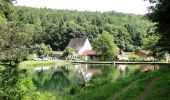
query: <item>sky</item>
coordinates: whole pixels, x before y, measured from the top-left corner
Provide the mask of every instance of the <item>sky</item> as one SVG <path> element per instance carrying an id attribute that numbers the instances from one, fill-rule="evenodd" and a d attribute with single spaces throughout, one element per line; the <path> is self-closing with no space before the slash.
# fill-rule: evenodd
<path id="1" fill-rule="evenodd" d="M 35 7 L 42 8 L 47 7 L 45 8 L 60 9 L 74 10 L 83 11 L 98 11 L 102 12 L 107 11 L 112 11 L 128 13 L 139 14 L 143 14 L 141 15 L 148 13 L 147 8 L 149 5 L 149 3 L 142 0 L 17 0 L 17 4 L 16 5 L 22 6 Z"/>

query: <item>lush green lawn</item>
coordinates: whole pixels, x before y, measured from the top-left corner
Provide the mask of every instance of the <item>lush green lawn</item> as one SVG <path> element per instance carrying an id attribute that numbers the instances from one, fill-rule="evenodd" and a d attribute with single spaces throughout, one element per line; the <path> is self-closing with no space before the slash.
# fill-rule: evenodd
<path id="1" fill-rule="evenodd" d="M 82 90 L 76 94 L 74 95 L 67 95 L 63 96 L 65 97 L 64 99 L 80 100 L 102 100 L 100 99 L 105 100 L 110 98 L 108 97 L 110 97 L 114 94 L 118 92 L 120 90 L 127 86 L 136 80 L 142 78 L 146 77 L 149 74 L 147 73 L 142 73 L 138 75 L 133 75 L 130 77 L 128 77 L 123 80 L 119 80 L 115 82 L 104 83 L 104 84 L 98 86 L 94 85 L 100 82 L 93 83 L 95 84 L 92 86 L 88 86 L 91 84 L 87 84 L 87 86 Z"/>
<path id="2" fill-rule="evenodd" d="M 140 99 L 147 100 L 170 100 L 170 71 L 169 73 L 170 69 L 167 65 L 167 68 L 164 68 L 162 71 L 161 69 L 158 71 L 150 73 L 150 75 L 149 75 L 145 78 L 140 81 L 136 84 L 130 89 L 123 94 L 118 97 L 117 100 L 136 100 Z"/>
<path id="3" fill-rule="evenodd" d="M 5 66 L 1 64 L 0 65 L 0 70 L 4 68 Z"/>
<path id="4" fill-rule="evenodd" d="M 18 67 L 22 69 L 25 68 L 23 69 L 28 69 L 36 67 L 45 66 L 57 66 L 55 65 L 60 66 L 66 66 L 71 64 L 71 62 L 69 61 L 61 60 L 53 61 L 55 60 L 51 61 L 24 61 L 20 63 L 19 63 Z"/>
<path id="5" fill-rule="evenodd" d="M 40 66 L 55 66 L 57 63 L 57 61 L 24 61 L 20 63 L 19 63 L 18 67 L 20 68 L 24 68 L 28 69 Z"/>

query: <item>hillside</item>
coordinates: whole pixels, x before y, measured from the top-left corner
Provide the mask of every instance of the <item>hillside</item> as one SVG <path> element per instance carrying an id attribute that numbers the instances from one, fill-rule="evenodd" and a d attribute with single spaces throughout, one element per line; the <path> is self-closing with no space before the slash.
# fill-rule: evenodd
<path id="1" fill-rule="evenodd" d="M 29 37 L 32 38 L 33 44 L 37 44 L 42 43 L 49 44 L 53 49 L 54 50 L 61 50 L 65 49 L 70 39 L 76 37 L 89 37 L 91 43 L 96 36 L 104 31 L 107 31 L 115 37 L 115 42 L 119 48 L 120 48 L 126 51 L 133 51 L 137 49 L 141 46 L 141 42 L 142 38 L 146 37 L 152 32 L 152 28 L 151 27 L 153 24 L 140 15 L 126 14 L 114 12 L 106 12 L 102 13 L 98 12 L 87 12 L 89 11 L 81 12 L 77 11 L 59 10 L 45 9 L 47 8 L 41 9 L 36 8 L 20 7 L 15 7 L 14 10 L 15 8 L 13 15 L 13 19 L 12 19 L 15 24 L 16 27 L 18 27 L 18 32 L 22 33 L 29 34 Z"/>

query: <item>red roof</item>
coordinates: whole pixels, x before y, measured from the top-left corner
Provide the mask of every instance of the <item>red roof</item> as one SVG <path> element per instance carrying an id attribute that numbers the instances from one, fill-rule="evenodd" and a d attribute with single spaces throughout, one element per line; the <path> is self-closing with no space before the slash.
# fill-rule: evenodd
<path id="1" fill-rule="evenodd" d="M 97 55 L 96 51 L 92 50 L 88 50 L 84 51 L 81 55 L 82 56 L 93 55 Z"/>

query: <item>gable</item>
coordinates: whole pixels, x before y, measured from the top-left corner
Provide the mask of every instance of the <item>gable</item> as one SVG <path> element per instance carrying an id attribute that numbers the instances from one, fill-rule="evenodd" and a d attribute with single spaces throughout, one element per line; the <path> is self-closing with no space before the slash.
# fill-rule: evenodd
<path id="1" fill-rule="evenodd" d="M 72 48 L 76 50 L 77 50 L 81 49 L 84 45 L 86 41 L 87 38 L 75 38 L 71 39 L 67 47 Z"/>

